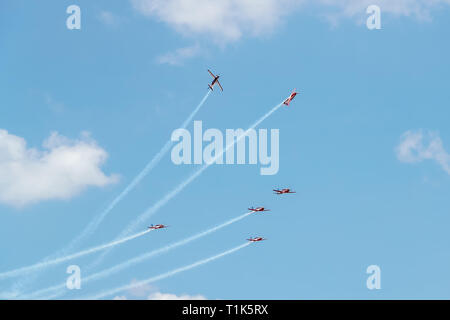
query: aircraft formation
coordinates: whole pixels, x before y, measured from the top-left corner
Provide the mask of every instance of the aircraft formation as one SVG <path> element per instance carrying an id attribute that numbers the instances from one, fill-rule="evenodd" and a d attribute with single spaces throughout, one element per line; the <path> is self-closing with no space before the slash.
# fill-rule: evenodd
<path id="1" fill-rule="evenodd" d="M 264 207 L 255 207 L 251 206 L 253 207 L 248 208 L 249 212 L 254 213 L 260 213 L 264 212 L 271 211 L 271 210 Z M 285 189 L 273 189 L 276 195 L 287 194 L 297 193 L 288 188 L 283 188 Z M 168 227 L 169 226 L 161 224 L 157 224 L 155 225 L 152 224 L 147 228 L 153 230 L 163 229 Z M 267 239 L 257 236 L 259 237 L 251 237 L 245 240 L 247 240 L 251 242 L 259 242 Z"/>
<path id="2" fill-rule="evenodd" d="M 209 68 L 208 73 L 212 76 L 213 80 L 209 85 L 208 83 L 208 88 L 212 91 L 214 91 L 214 86 L 217 84 L 223 92 L 223 87 L 219 81 L 220 75 L 215 75 Z M 278 195 L 297 193 L 289 188 L 282 188 L 284 189 L 278 188 L 280 189 L 273 189 L 274 193 Z M 270 211 L 264 207 L 248 207 L 249 212 L 256 213 L 260 213 Z M 283 105 L 289 106 L 291 102 L 295 97 L 298 93 L 295 88 L 290 95 L 283 103 Z M 147 228 L 153 230 L 167 228 L 167 226 L 161 224 L 153 225 L 153 224 Z M 245 240 L 252 242 L 259 242 L 267 239 L 260 237 L 251 237 Z"/>
<path id="3" fill-rule="evenodd" d="M 151 231 L 169 228 L 169 226 L 162 224 L 151 224 L 146 230 L 131 235 L 121 236 L 110 242 L 83 250 L 78 252 L 40 261 L 31 265 L 21 267 L 5 272 L 0 272 L 0 280 L 21 275 L 25 275 L 65 261 L 97 252 L 103 250 L 106 252 L 116 245 L 135 239 Z M 248 212 L 208 230 L 186 239 L 165 247 L 166 248 L 174 248 L 233 223 L 253 213 L 258 214 L 270 211 L 269 209 L 260 206 L 258 207 L 250 207 Z M 120 199 L 150 171 L 146 168 L 155 161 L 158 161 L 157 155 L 147 166 L 113 202 L 107 209 L 101 213 L 99 220 L 93 220 L 95 228 Z M 185 181 L 173 191 L 157 203 L 148 209 L 138 220 L 145 219 L 146 216 L 154 212 L 158 207 L 166 203 L 186 186 L 193 179 L 189 178 L 190 180 Z M 261 118 L 250 128 L 254 128 L 276 110 L 284 105 L 287 108 L 298 93 L 294 89 L 288 98 L 274 107 Z M 215 256 L 185 267 L 177 269 L 175 273 L 170 273 L 170 275 L 186 270 L 236 251 L 248 244 L 248 243 L 227 251 Z M 208 85 L 208 89 L 213 91 L 216 84 L 223 92 L 223 88 L 219 80 L 220 76 L 215 74 L 208 69 L 209 74 L 214 78 Z M 197 107 L 185 121 L 184 127 L 191 122 L 195 115 L 206 100 L 210 93 L 209 91 Z M 118 267 L 129 266 L 130 262 L 136 263 L 150 256 L 144 253 L 144 255 L 118 265 L 112 269 L 119 269 Z M 56 291 L 60 290 L 59 286 L 55 286 L 39 290 L 28 296 L 39 296 L 49 291 Z M 289 188 L 278 188 L 273 190 L 274 194 L 279 195 L 297 193 Z M 246 238 L 250 243 L 263 241 L 267 239 L 260 236 Z M 105 272 L 109 273 L 111 268 L 92 275 L 91 279 L 103 276 Z M 198 170 L 193 177 L 198 176 L 208 165 Z M 87 230 L 91 227 L 91 223 L 86 230 L 81 233 L 82 237 L 87 235 Z M 135 222 L 137 227 L 140 224 L 135 221 L 128 228 L 133 230 Z M 64 294 L 60 292 L 56 295 L 52 295 L 51 298 Z M 164 147 L 158 155 L 164 152 Z M 65 288 L 64 284 L 61 289 Z"/>

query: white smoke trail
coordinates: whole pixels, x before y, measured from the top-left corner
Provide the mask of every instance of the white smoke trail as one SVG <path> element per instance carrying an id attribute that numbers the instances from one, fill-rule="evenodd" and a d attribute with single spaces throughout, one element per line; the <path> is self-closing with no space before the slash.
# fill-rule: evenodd
<path id="1" fill-rule="evenodd" d="M 119 202 L 131 192 L 150 171 L 154 168 L 170 149 L 172 142 L 170 139 L 146 166 L 132 181 L 97 217 L 92 220 L 84 230 L 64 248 L 51 255 L 46 257 L 41 260 L 41 264 L 60 256 L 65 255 L 78 245 L 84 239 L 95 231 L 111 210 L 113 210 Z M 182 128 L 186 128 L 205 103 L 211 92 L 209 89 L 208 91 L 197 106 L 183 123 Z M 30 282 L 37 276 L 35 273 L 34 277 L 30 277 L 24 280 L 18 280 L 14 285 L 14 291 L 18 292 L 23 290 L 26 282 Z"/>
<path id="2" fill-rule="evenodd" d="M 216 231 L 239 221 L 252 214 L 252 212 L 248 212 L 237 217 L 229 220 L 223 223 L 187 238 L 168 245 L 163 247 L 141 255 L 117 265 L 86 277 L 82 280 L 84 285 L 88 282 L 102 279 L 115 273 L 151 258 L 157 255 L 187 244 L 193 241 L 203 237 Z M 19 298 L 24 299 L 33 299 L 37 297 L 44 300 L 49 299 L 63 295 L 66 287 L 64 282 L 63 284 L 57 285 L 44 289 L 35 292 Z M 58 290 L 61 292 L 45 297 L 40 297 L 43 295 Z"/>
<path id="3" fill-rule="evenodd" d="M 252 243 L 248 242 L 241 245 L 226 251 L 214 256 L 207 258 L 186 266 L 178 268 L 173 270 L 145 280 L 133 283 L 102 292 L 94 296 L 85 299 L 94 300 L 99 299 L 108 296 L 113 295 L 120 292 L 144 285 L 173 276 L 177 274 L 194 268 L 213 261 L 230 254 L 235 252 L 251 244 Z"/>
<path id="4" fill-rule="evenodd" d="M 142 181 L 160 161 L 167 153 L 170 149 L 173 143 L 170 138 L 163 147 L 144 168 L 132 181 L 111 203 L 103 212 L 88 225 L 76 239 L 71 242 L 66 250 L 69 250 L 88 235 L 95 231 L 100 224 L 111 210 L 127 195 Z M 208 91 L 201 101 L 188 117 L 183 123 L 181 128 L 185 129 L 190 123 L 195 116 L 199 111 L 206 101 L 209 96 L 211 92 L 209 89 Z"/>
<path id="5" fill-rule="evenodd" d="M 278 109 L 283 104 L 281 103 L 275 107 L 258 120 L 243 133 L 239 136 L 223 150 L 216 155 L 211 162 L 205 164 L 195 172 L 187 179 L 180 184 L 154 205 L 147 210 L 131 223 L 130 223 L 122 234 L 128 234 L 132 232 L 135 228 L 146 220 L 163 206 L 167 203 L 180 192 L 188 185 L 199 176 L 210 166 L 219 158 L 244 137 L 252 130 L 256 127 Z"/>
<path id="6" fill-rule="evenodd" d="M 133 235 L 116 240 L 108 243 L 87 249 L 73 254 L 54 259 L 41 262 L 28 266 L 5 272 L 0 273 L 0 279 L 3 279 L 20 275 L 24 274 L 41 269 L 67 261 L 73 259 L 100 251 L 110 247 L 115 246 L 134 239 L 142 236 L 153 230 L 149 229 Z"/>
<path id="7" fill-rule="evenodd" d="M 118 237 L 121 237 L 130 233 L 138 226 L 159 210 L 159 209 L 170 201 L 174 197 L 193 181 L 199 176 L 220 157 L 244 137 L 252 130 L 256 127 L 271 115 L 283 105 L 283 103 L 279 103 L 247 129 L 244 133 L 239 136 L 223 150 L 216 155 L 210 163 L 206 163 L 196 171 L 189 177 L 149 208 L 136 219 L 132 222 L 120 233 Z M 94 263 L 95 266 L 100 263 L 104 257 L 108 254 L 110 250 L 106 250 Z"/>

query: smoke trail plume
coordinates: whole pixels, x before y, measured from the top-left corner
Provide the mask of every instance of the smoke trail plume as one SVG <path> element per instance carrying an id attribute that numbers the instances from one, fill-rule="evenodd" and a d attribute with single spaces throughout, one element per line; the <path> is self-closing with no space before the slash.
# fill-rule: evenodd
<path id="1" fill-rule="evenodd" d="M 82 232 L 69 246 L 66 250 L 70 249 L 87 236 L 94 232 L 110 211 L 130 192 L 144 179 L 168 152 L 172 146 L 173 142 L 169 139 L 163 147 L 144 168 L 132 181 L 111 203 L 106 209 L 85 228 Z M 201 101 L 188 117 L 182 124 L 182 128 L 185 129 L 199 111 L 209 96 L 211 92 L 209 89 L 208 91 Z"/>
<path id="2" fill-rule="evenodd" d="M 244 133 L 239 136 L 223 150 L 216 155 L 211 162 L 205 164 L 192 174 L 192 175 L 182 182 L 171 191 L 144 212 L 139 216 L 124 229 L 119 235 L 119 237 L 129 234 L 139 225 L 140 225 L 167 203 L 193 181 L 198 177 L 211 165 L 220 157 L 244 137 L 252 130 L 256 127 L 271 115 L 283 105 L 283 103 L 279 103 L 247 129 Z M 111 250 L 106 250 L 94 263 L 95 265 L 99 264 L 102 260 L 109 252 Z"/>
<path id="3" fill-rule="evenodd" d="M 172 145 L 172 141 L 170 139 L 146 166 L 132 181 L 102 212 L 92 220 L 84 230 L 64 248 L 51 255 L 46 257 L 41 260 L 41 264 L 60 256 L 65 255 L 73 249 L 88 236 L 92 234 L 106 217 L 116 206 L 124 198 L 139 184 L 144 177 L 148 175 L 151 171 L 167 153 Z M 181 128 L 186 128 L 205 103 L 211 92 L 209 89 L 208 91 L 197 106 L 183 123 Z M 25 284 L 24 282 L 30 282 L 37 276 L 36 273 L 33 277 L 29 277 L 25 281 L 21 280 L 17 281 L 14 285 L 14 291 L 22 291 Z"/>
<path id="4" fill-rule="evenodd" d="M 22 267 L 17 269 L 1 273 L 0 274 L 0 279 L 3 279 L 20 275 L 25 274 L 54 265 L 73 259 L 90 254 L 115 246 L 134 239 L 142 236 L 148 233 L 153 230 L 149 229 L 130 236 L 119 239 L 99 246 L 94 247 L 69 255 L 58 258 L 37 263 L 26 267 Z"/>
<path id="5" fill-rule="evenodd" d="M 144 285 L 173 276 L 177 274 L 200 266 L 213 261 L 242 249 L 252 243 L 248 242 L 241 245 L 226 251 L 214 256 L 207 258 L 186 266 L 178 268 L 168 272 L 159 275 L 145 280 L 133 283 L 102 292 L 94 296 L 86 298 L 91 300 L 100 299 L 107 296 L 113 295 L 120 292 Z"/>
<path id="6" fill-rule="evenodd" d="M 144 254 L 107 269 L 83 278 L 83 286 L 88 282 L 102 279 L 115 273 L 151 258 L 157 255 L 187 244 L 232 224 L 239 221 L 252 214 L 252 212 L 248 212 L 237 217 L 199 233 L 187 238 L 173 243 L 163 247 Z M 29 295 L 24 296 L 19 298 L 26 299 L 32 299 L 37 297 L 41 297 L 40 299 L 53 298 L 64 294 L 65 287 L 65 283 L 37 291 Z M 55 290 L 60 290 L 59 295 L 58 293 L 42 298 L 41 296 L 50 292 L 57 291 Z"/>

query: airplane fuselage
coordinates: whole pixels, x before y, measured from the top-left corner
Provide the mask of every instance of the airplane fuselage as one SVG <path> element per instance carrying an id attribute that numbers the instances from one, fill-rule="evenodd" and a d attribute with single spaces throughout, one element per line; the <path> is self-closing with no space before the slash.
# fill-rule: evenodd
<path id="1" fill-rule="evenodd" d="M 253 242 L 257 242 L 265 240 L 264 238 L 258 237 L 256 238 L 251 238 L 247 239 L 248 241 Z"/>
<path id="2" fill-rule="evenodd" d="M 270 211 L 268 210 L 263 207 L 259 207 L 257 208 L 249 208 L 250 211 L 257 212 Z"/>
<path id="3" fill-rule="evenodd" d="M 275 189 L 272 191 L 276 192 L 274 193 L 279 195 L 284 194 L 296 193 L 295 191 L 291 191 L 291 189 L 283 189 L 279 190 Z"/>
<path id="4" fill-rule="evenodd" d="M 292 92 L 288 99 L 287 99 L 282 103 L 285 104 L 287 106 L 289 106 L 290 103 L 294 98 L 297 94 L 297 92 L 293 91 L 295 92 Z"/>
<path id="5" fill-rule="evenodd" d="M 221 76 L 216 76 L 212 82 L 210 86 L 211 86 L 211 88 L 216 84 L 220 77 Z"/>
<path id="6" fill-rule="evenodd" d="M 166 228 L 166 226 L 164 225 L 156 225 L 148 227 L 149 229 L 153 229 L 154 230 Z"/>
<path id="7" fill-rule="evenodd" d="M 219 81 L 220 76 L 219 75 L 215 75 L 211 72 L 212 71 L 208 69 L 208 71 L 213 78 L 212 82 L 210 83 L 212 84 L 208 84 L 209 89 L 212 91 L 214 90 L 214 87 L 217 83 L 222 91 L 223 91 L 223 89 Z"/>

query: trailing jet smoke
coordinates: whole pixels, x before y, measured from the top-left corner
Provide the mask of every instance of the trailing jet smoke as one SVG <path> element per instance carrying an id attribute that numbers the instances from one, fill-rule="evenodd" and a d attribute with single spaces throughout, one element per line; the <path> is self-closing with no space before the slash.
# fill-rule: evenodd
<path id="1" fill-rule="evenodd" d="M 102 292 L 94 296 L 86 298 L 92 300 L 100 299 L 107 296 L 113 295 L 120 292 L 144 285 L 173 276 L 177 274 L 200 266 L 218 259 L 224 256 L 228 255 L 237 251 L 251 244 L 252 243 L 248 242 L 241 245 L 226 251 L 214 256 L 207 258 L 186 266 L 178 268 L 173 270 L 145 280 L 133 283 Z"/>
<path id="2" fill-rule="evenodd" d="M 148 175 L 170 149 L 173 143 L 170 138 L 163 147 L 146 166 L 132 181 L 98 216 L 93 219 L 83 231 L 64 248 L 53 254 L 42 259 L 40 263 L 44 263 L 57 257 L 66 255 L 67 253 L 71 251 L 88 236 L 92 234 L 106 217 L 124 197 L 136 187 L 144 177 Z M 209 89 L 208 91 L 194 110 L 182 124 L 182 128 L 186 128 L 205 103 L 211 92 Z M 25 286 L 24 281 L 19 280 L 15 284 L 14 286 L 21 290 Z M 34 277 L 28 278 L 25 281 L 30 281 L 38 275 L 34 275 Z"/>
<path id="3" fill-rule="evenodd" d="M 141 255 L 110 268 L 104 270 L 86 277 L 83 277 L 83 286 L 88 282 L 102 279 L 115 273 L 151 258 L 157 255 L 187 244 L 232 224 L 239 221 L 252 214 L 252 212 L 248 212 L 230 220 L 187 238 L 168 245 L 163 247 Z M 43 289 L 19 298 L 24 299 L 32 299 L 37 297 L 41 299 L 49 299 L 57 297 L 64 294 L 66 287 L 65 283 L 44 289 Z M 58 290 L 59 290 L 59 293 L 52 293 L 50 296 L 42 297 L 42 295 Z"/>
<path id="4" fill-rule="evenodd" d="M 283 105 L 284 99 L 283 102 L 278 104 L 263 116 L 259 119 L 251 126 L 241 135 L 239 136 L 223 150 L 216 155 L 210 163 L 206 163 L 196 171 L 193 174 L 158 201 L 154 205 L 150 207 L 131 223 L 119 234 L 119 238 L 123 236 L 131 233 L 136 227 L 144 222 L 151 216 L 154 214 L 193 181 L 198 177 L 211 165 L 220 157 L 244 137 L 248 134 L 248 132 L 254 129 Z M 108 254 L 110 250 L 106 250 L 94 263 L 95 266 L 100 263 L 104 257 Z"/>
<path id="5" fill-rule="evenodd" d="M 20 275 L 24 274 L 41 269 L 54 265 L 76 258 L 97 252 L 113 246 L 119 245 L 120 244 L 142 236 L 153 230 L 149 229 L 133 235 L 119 239 L 109 243 L 87 249 L 76 253 L 58 258 L 37 263 L 32 265 L 1 273 L 0 274 L 0 280 L 3 279 Z"/>
<path id="6" fill-rule="evenodd" d="M 70 244 L 68 248 L 72 247 L 82 240 L 87 236 L 93 233 L 111 210 L 130 192 L 140 183 L 142 179 L 146 177 L 167 153 L 170 149 L 173 143 L 170 138 L 162 148 L 145 167 L 133 180 L 111 203 L 98 217 L 89 224 L 77 238 Z M 183 123 L 181 128 L 185 129 L 199 111 L 206 101 L 209 96 L 211 92 L 209 89 L 208 91 L 201 101 L 188 117 Z"/>

